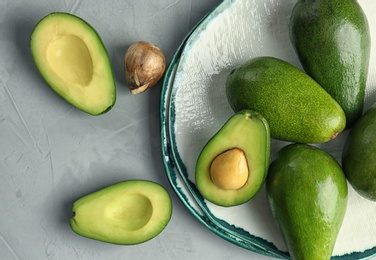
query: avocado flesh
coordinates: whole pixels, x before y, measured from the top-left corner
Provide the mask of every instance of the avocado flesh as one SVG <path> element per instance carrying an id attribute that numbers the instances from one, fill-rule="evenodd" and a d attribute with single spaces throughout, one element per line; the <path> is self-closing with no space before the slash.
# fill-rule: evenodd
<path id="1" fill-rule="evenodd" d="M 109 243 L 128 245 L 141 243 L 151 239 L 159 234 L 167 225 L 171 217 L 172 211 L 172 204 L 171 199 L 167 191 L 160 185 L 151 181 L 141 180 L 128 180 L 107 187 L 78 199 L 73 205 L 72 210 L 74 215 L 70 220 L 70 225 L 73 231 L 78 234 L 85 237 Z"/>
<path id="2" fill-rule="evenodd" d="M 348 192 L 346 178 L 338 162 L 331 155 L 320 149 L 306 144 L 298 144 L 294 143 L 282 148 L 277 155 L 276 159 L 271 163 L 266 183 L 267 196 L 272 213 L 279 227 L 292 259 L 302 259 L 319 260 L 330 259 L 346 211 Z"/>
<path id="3" fill-rule="evenodd" d="M 376 151 L 376 104 L 368 110 L 365 113 L 356 123 L 350 131 L 344 146 L 342 157 L 342 167 L 349 182 L 356 191 L 364 197 L 370 200 L 376 201 L 376 157 L 375 159 Z"/>
<path id="4" fill-rule="evenodd" d="M 361 115 L 363 111 L 364 98 L 369 64 L 371 42 L 369 28 L 367 19 L 361 7 L 356 0 L 299 0 L 294 7 L 290 20 L 290 39 L 298 55 L 304 70 L 324 88 L 339 104 L 343 109 L 346 115 L 347 123 L 347 129 L 351 127 Z"/>
<path id="5" fill-rule="evenodd" d="M 247 110 L 243 110 L 233 115 L 205 145 L 198 157 L 196 165 L 195 181 L 200 194 L 209 201 L 220 206 L 234 206 L 244 203 L 252 198 L 261 188 L 265 180 L 269 163 L 270 153 L 270 137 L 268 125 L 266 121 L 260 114 Z M 249 175 L 245 184 L 241 187 L 237 189 L 224 189 L 216 185 L 212 180 L 210 174 L 210 167 L 214 159 L 219 155 L 234 148 L 238 148 L 244 152 L 247 162 L 249 171 Z"/>
<path id="6" fill-rule="evenodd" d="M 115 83 L 109 58 L 106 50 L 97 32 L 86 22 L 80 18 L 71 14 L 58 12 L 49 14 L 39 21 L 32 33 L 30 45 L 33 58 L 40 73 L 47 83 L 55 92 L 69 103 L 79 109 L 89 114 L 94 115 L 102 114 L 110 110 L 115 103 L 116 97 Z"/>
<path id="7" fill-rule="evenodd" d="M 336 137 L 345 127 L 346 121 L 344 112 L 337 102 L 319 85 L 309 76 L 294 66 L 282 60 L 272 57 L 256 57 L 242 64 L 236 68 L 228 75 L 226 83 L 226 93 L 227 99 L 230 105 L 235 112 L 245 109 L 250 109 L 262 114 L 269 124 L 271 137 L 277 139 L 288 141 L 306 143 L 322 143 L 330 140 Z"/>

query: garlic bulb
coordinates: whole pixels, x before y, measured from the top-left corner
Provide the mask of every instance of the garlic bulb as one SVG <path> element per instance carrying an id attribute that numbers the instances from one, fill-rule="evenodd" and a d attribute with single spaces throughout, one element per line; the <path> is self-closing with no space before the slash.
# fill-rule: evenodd
<path id="1" fill-rule="evenodd" d="M 141 93 L 148 89 L 152 87 L 160 80 L 164 73 L 166 68 L 166 61 L 165 57 L 163 53 L 159 47 L 148 42 L 143 41 L 139 41 L 134 43 L 128 48 L 124 57 L 124 65 L 125 77 L 128 87 L 133 94 Z"/>

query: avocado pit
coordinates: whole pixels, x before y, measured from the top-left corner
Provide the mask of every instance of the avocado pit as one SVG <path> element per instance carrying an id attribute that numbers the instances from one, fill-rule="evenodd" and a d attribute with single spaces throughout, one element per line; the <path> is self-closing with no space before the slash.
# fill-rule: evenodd
<path id="1" fill-rule="evenodd" d="M 210 166 L 210 176 L 213 183 L 220 188 L 226 190 L 235 190 L 239 189 L 243 187 L 247 181 L 249 176 L 249 171 L 246 157 L 243 150 L 236 148 L 232 148 L 232 149 L 225 151 L 214 158 Z"/>

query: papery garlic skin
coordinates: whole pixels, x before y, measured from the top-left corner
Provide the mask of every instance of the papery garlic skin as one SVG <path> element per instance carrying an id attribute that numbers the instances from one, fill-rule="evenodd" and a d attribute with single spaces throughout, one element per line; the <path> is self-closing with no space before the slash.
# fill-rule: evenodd
<path id="1" fill-rule="evenodd" d="M 159 47 L 148 42 L 143 41 L 139 41 L 132 44 L 127 50 L 124 57 L 124 66 L 125 76 L 126 82 L 132 94 L 140 93 L 152 87 L 160 80 L 164 73 L 166 68 L 166 60 L 165 56 Z"/>

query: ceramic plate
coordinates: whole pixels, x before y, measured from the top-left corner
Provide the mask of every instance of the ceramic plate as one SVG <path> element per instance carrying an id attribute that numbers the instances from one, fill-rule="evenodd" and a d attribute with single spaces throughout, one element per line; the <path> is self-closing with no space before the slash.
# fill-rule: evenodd
<path id="1" fill-rule="evenodd" d="M 161 102 L 162 142 L 162 149 L 167 176 L 177 195 L 194 216 L 213 232 L 232 243 L 261 254 L 277 258 L 289 258 L 286 247 L 273 219 L 267 202 L 265 189 L 261 190 L 253 199 L 243 205 L 227 208 L 217 206 L 205 200 L 198 191 L 195 184 L 194 169 L 198 155 L 205 144 L 233 114 L 227 102 L 224 89 L 226 77 L 233 68 L 253 57 L 262 56 L 273 56 L 287 61 L 301 69 L 301 66 L 289 40 L 288 31 L 288 22 L 295 0 L 229 0 L 223 2 L 200 22 L 186 38 L 172 60 L 166 74 L 163 86 Z M 376 255 L 376 204 L 361 197 L 349 186 L 349 194 L 348 209 L 333 252 L 333 259 L 363 259 Z M 370 68 L 365 103 L 366 110 L 376 101 L 376 48 L 372 46 Z M 372 40 L 376 39 L 376 1 L 358 0 L 369 20 Z M 319 146 L 340 160 L 343 144 L 349 132 L 345 131 L 334 140 Z M 271 139 L 271 160 L 277 151 L 288 143 Z"/>

